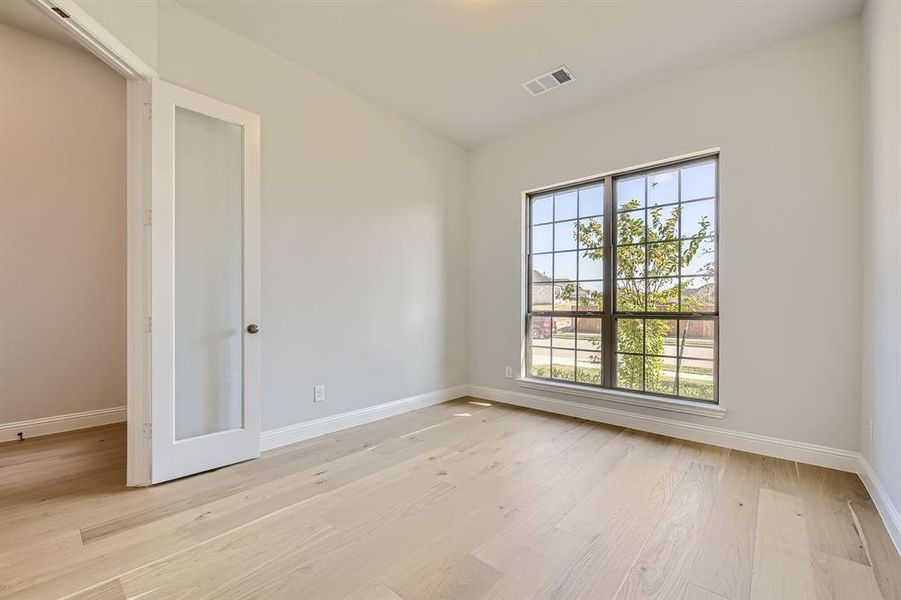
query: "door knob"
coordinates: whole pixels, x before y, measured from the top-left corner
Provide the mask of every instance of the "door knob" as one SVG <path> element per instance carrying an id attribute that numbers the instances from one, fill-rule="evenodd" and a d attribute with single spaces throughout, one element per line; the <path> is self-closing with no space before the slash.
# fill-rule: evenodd
<path id="1" fill-rule="evenodd" d="M 255 334 L 259 332 L 260 328 L 257 324 L 249 324 L 247 328 L 247 332 L 251 334 Z"/>

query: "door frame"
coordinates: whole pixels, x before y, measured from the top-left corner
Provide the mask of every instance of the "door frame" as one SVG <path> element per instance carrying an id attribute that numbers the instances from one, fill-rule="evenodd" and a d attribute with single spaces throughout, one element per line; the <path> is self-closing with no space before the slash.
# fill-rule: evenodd
<path id="1" fill-rule="evenodd" d="M 124 77 L 127 82 L 127 348 L 127 464 L 126 484 L 130 486 L 146 486 L 151 484 L 151 349 L 150 343 L 151 308 L 151 211 L 150 101 L 152 81 L 159 78 L 157 72 L 72 0 L 30 0 L 84 47 Z"/>

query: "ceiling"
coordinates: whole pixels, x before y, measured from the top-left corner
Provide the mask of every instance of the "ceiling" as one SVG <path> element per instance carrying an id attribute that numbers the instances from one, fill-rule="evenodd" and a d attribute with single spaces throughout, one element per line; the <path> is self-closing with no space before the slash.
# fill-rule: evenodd
<path id="1" fill-rule="evenodd" d="M 490 1 L 462 0 L 442 2 L 291 0 L 179 0 L 183 5 L 369 99 L 467 147 L 593 105 L 604 98 L 695 67 L 859 13 L 863 0 L 704 0 Z M 0 22 L 81 50 L 81 46 L 28 0 L 0 0 Z M 530 96 L 520 84 L 563 64 L 571 68 L 576 81 L 536 97 Z"/>
<path id="2" fill-rule="evenodd" d="M 86 51 L 77 41 L 68 34 L 62 26 L 57 23 L 29 0 L 0 0 L 0 23 L 13 27 L 72 48 Z"/>
<path id="3" fill-rule="evenodd" d="M 457 1 L 336 0 L 178 0 L 181 4 L 244 36 L 401 115 L 406 116 L 467 147 L 596 104 L 604 98 L 737 53 L 802 32 L 860 11 L 864 0 L 584 0 Z M 79 49 L 80 45 L 28 0 L 0 0 L 0 22 Z M 565 63 L 576 77 L 574 82 L 534 98 L 520 84 Z"/>
<path id="4" fill-rule="evenodd" d="M 786 37 L 861 11 L 862 0 L 744 0 L 464 1 L 414 1 L 230 0 L 224 3 L 207 0 L 179 0 L 183 5 L 365 97 L 468 147 L 490 139 L 595 104 L 604 97 Z M 520 84 L 562 64 L 572 69 L 576 81 L 536 97 L 530 96 Z"/>

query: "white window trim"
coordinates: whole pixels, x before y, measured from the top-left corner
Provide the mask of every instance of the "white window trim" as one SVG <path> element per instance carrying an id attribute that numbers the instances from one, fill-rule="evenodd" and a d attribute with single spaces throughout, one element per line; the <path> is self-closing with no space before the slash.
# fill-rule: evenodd
<path id="1" fill-rule="evenodd" d="M 521 377 L 516 380 L 517 385 L 521 387 L 604 401 L 656 409 L 720 419 L 726 416 L 727 410 L 721 406 L 711 403 L 674 399 L 619 390 L 584 386 L 576 384 L 540 379 Z"/>

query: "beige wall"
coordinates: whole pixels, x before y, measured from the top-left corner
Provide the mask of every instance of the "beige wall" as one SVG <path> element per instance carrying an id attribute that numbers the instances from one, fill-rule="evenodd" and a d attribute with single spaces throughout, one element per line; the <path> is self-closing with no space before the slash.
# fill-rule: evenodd
<path id="1" fill-rule="evenodd" d="M 162 79 L 257 113 L 261 116 L 262 242 L 262 428 L 267 430 L 430 392 L 466 383 L 466 286 L 465 269 L 467 153 L 459 146 L 354 94 L 173 2 L 159 3 L 158 69 Z M 313 404 L 313 386 L 326 384 L 326 401 Z"/>
<path id="2" fill-rule="evenodd" d="M 85 10 L 158 71 L 160 78 L 262 115 L 262 427 L 267 430 L 466 383 L 466 204 L 468 156 L 462 148 L 418 125 L 392 113 L 171 1 L 75 0 Z M 327 385 L 327 401 L 313 404 L 312 397 L 314 384 Z"/>
<path id="3" fill-rule="evenodd" d="M 893 531 L 897 545 L 901 547 L 901 414 L 901 181 L 898 176 L 901 171 L 901 3 L 882 0 L 867 2 L 864 15 L 866 37 L 864 70 L 866 78 L 864 177 L 866 191 L 864 213 L 864 320 L 863 385 L 862 451 L 881 481 L 890 500 L 895 506 Z"/>
<path id="4" fill-rule="evenodd" d="M 471 166 L 469 270 L 470 300 L 469 363 L 471 384 L 516 390 L 515 382 L 504 377 L 504 367 L 519 365 L 521 327 L 520 316 L 521 191 L 720 146 L 720 194 L 720 399 L 728 413 L 723 422 L 635 407 L 634 411 L 747 432 L 847 449 L 858 448 L 860 379 L 861 240 L 860 111 L 860 19 L 855 17 L 782 43 L 772 45 L 613 100 L 595 108 L 483 146 L 475 150 Z"/>
<path id="5" fill-rule="evenodd" d="M 0 424 L 125 405 L 126 358 L 125 305 L 126 124 L 125 81 L 93 56 L 0 24 Z"/>
<path id="6" fill-rule="evenodd" d="M 76 0 L 101 21 L 114 17 L 145 42 L 132 48 L 159 68 L 162 77 L 263 114 L 264 315 L 267 325 L 264 347 L 264 427 L 272 428 L 459 382 L 513 388 L 502 367 L 516 364 L 519 355 L 518 282 L 521 190 L 715 146 L 722 147 L 722 398 L 729 416 L 714 425 L 851 449 L 859 448 L 860 351 L 861 265 L 861 40 L 859 19 L 850 19 L 810 34 L 758 50 L 609 101 L 593 109 L 484 145 L 471 153 L 471 161 L 451 145 L 181 7 L 164 1 L 157 19 L 144 19 L 124 1 Z M 780 290 L 780 308 L 762 328 L 750 316 L 774 287 Z M 310 405 L 310 385 L 339 381 L 337 402 Z M 350 356 L 364 367 L 359 371 L 341 369 L 334 356 Z M 790 251 L 760 245 L 761 239 L 785 239 Z M 396 287 L 407 282 L 400 295 L 385 294 L 379 280 Z M 460 266 L 460 255 L 469 236 L 469 266 Z M 469 214 L 460 214 L 455 203 L 469 198 Z M 457 301 L 469 286 L 468 307 Z M 459 186 L 467 177 L 472 180 L 469 192 Z M 345 265 L 346 278 L 335 272 L 335 265 Z M 756 366 L 766 356 L 769 368 Z"/>

